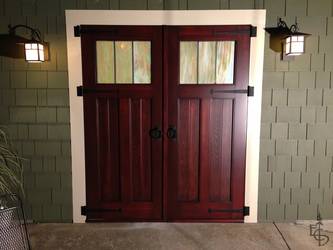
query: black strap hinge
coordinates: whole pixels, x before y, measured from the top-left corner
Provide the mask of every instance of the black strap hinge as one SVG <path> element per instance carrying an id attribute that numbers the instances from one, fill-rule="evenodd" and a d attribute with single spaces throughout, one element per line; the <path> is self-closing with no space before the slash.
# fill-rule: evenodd
<path id="1" fill-rule="evenodd" d="M 248 86 L 248 88 L 247 95 L 250 96 L 254 96 L 254 87 L 252 86 Z"/>
<path id="2" fill-rule="evenodd" d="M 232 90 L 234 89 L 228 90 L 217 90 L 211 89 L 210 92 L 212 95 L 216 93 L 226 93 L 243 94 L 247 94 L 247 96 L 254 96 L 254 87 L 249 85 L 247 89 L 240 89 Z"/>
<path id="3" fill-rule="evenodd" d="M 89 87 L 85 87 L 81 85 L 82 86 L 77 86 L 77 96 L 83 96 L 84 94 L 91 93 L 105 93 L 111 90 L 103 89 L 94 88 Z"/>
<path id="4" fill-rule="evenodd" d="M 80 25 L 76 25 L 75 27 L 74 25 L 74 36 L 76 37 L 80 37 L 81 35 L 81 29 Z"/>
<path id="5" fill-rule="evenodd" d="M 247 92 L 246 90 L 213 90 L 212 88 L 211 93 L 212 94 L 221 92 L 222 93 L 247 93 L 247 96 L 254 96 L 254 87 L 252 86 L 248 86 Z M 84 86 L 77 86 L 77 96 L 83 96 L 83 91 L 84 93 L 83 87 Z M 92 90 L 86 89 L 86 92 L 103 92 L 103 90 Z"/>
<path id="6" fill-rule="evenodd" d="M 250 37 L 256 37 L 257 35 L 257 27 L 255 26 L 251 26 L 250 33 Z"/>
<path id="7" fill-rule="evenodd" d="M 92 208 L 94 209 L 90 208 L 87 208 L 87 206 L 81 206 L 81 215 L 82 215 L 86 216 L 88 212 L 113 212 L 117 212 L 121 213 L 122 212 L 122 208 L 98 208 L 100 209 Z"/>
<path id="8" fill-rule="evenodd" d="M 248 216 L 250 212 L 250 208 L 247 206 L 242 207 L 244 208 L 236 209 L 215 209 L 209 208 L 208 211 L 210 213 L 241 213 L 245 216 Z"/>

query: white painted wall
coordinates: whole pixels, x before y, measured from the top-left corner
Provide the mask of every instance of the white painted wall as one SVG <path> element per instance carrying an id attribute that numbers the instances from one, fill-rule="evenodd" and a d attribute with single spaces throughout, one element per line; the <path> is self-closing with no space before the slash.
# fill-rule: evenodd
<path id="1" fill-rule="evenodd" d="M 250 207 L 250 215 L 245 217 L 245 222 L 257 222 L 259 161 L 260 129 L 262 86 L 264 47 L 264 38 L 265 34 L 264 30 L 266 15 L 266 10 L 208 10 L 186 11 L 151 11 L 105 10 L 66 10 L 67 47 L 68 57 L 69 90 L 70 102 L 71 143 L 72 155 L 73 218 L 74 223 L 85 222 L 85 216 L 81 216 L 80 211 L 80 207 L 86 204 L 85 191 L 85 166 L 83 108 L 83 98 L 76 96 L 76 87 L 82 84 L 81 50 L 80 43 L 80 38 L 74 36 L 73 26 L 85 24 L 106 25 L 234 25 L 249 24 L 257 27 L 257 37 L 251 39 L 250 70 L 250 85 L 255 87 L 255 93 L 254 97 L 249 98 L 248 113 L 246 171 L 245 205 Z"/>

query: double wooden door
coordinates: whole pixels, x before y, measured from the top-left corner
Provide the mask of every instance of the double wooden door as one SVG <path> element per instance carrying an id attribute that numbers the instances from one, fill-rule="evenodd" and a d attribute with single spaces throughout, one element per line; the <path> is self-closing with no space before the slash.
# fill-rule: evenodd
<path id="1" fill-rule="evenodd" d="M 232 221 L 239 222 L 243 221 L 244 198 L 248 74 L 249 70 L 250 26 L 94 26 L 86 25 L 80 27 L 81 34 L 85 139 L 86 169 L 86 206 L 84 210 L 88 221 Z"/>

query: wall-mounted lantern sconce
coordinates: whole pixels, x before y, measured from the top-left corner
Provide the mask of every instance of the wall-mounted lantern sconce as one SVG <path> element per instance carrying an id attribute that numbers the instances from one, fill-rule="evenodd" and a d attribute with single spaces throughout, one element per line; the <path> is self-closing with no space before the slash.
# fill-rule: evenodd
<path id="1" fill-rule="evenodd" d="M 49 51 L 49 44 L 43 40 L 42 40 L 40 31 L 32 28 L 26 25 L 17 25 L 12 27 L 8 25 L 9 29 L 8 34 L 0 34 L 0 55 L 15 58 L 25 58 L 26 61 L 30 63 L 38 63 L 50 60 Z M 26 38 L 16 35 L 16 29 L 23 28 L 29 30 L 30 34 L 30 38 Z"/>
<path id="2" fill-rule="evenodd" d="M 305 38 L 311 34 L 303 33 L 299 32 L 299 28 L 297 22 L 289 27 L 287 25 L 280 17 L 278 22 L 277 27 L 270 27 L 265 29 L 270 35 L 270 48 L 276 52 L 280 52 L 282 59 L 287 60 L 293 60 L 295 56 L 304 54 L 305 50 Z"/>

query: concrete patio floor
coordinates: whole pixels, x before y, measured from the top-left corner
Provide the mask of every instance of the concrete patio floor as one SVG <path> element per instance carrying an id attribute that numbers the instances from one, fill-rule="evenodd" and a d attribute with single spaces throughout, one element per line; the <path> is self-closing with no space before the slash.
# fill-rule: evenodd
<path id="1" fill-rule="evenodd" d="M 102 223 L 100 224 L 41 224 L 29 225 L 30 241 L 33 249 L 73 249 L 92 249 L 96 250 L 103 249 L 119 249 L 123 250 L 140 249 L 156 249 L 160 250 L 167 249 L 175 250 L 218 249 L 236 250 L 243 249 L 263 249 L 267 250 L 284 249 L 289 249 L 274 224 L 269 223 L 251 224 L 228 224 L 206 223 Z M 313 237 L 309 236 L 309 229 L 308 225 L 300 225 L 283 223 L 276 223 L 285 238 L 291 249 L 309 250 L 316 249 L 333 249 L 333 231 L 323 232 L 331 238 L 327 245 L 319 247 L 317 242 Z"/>

